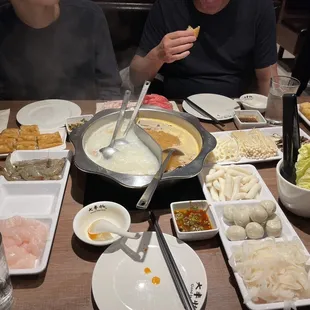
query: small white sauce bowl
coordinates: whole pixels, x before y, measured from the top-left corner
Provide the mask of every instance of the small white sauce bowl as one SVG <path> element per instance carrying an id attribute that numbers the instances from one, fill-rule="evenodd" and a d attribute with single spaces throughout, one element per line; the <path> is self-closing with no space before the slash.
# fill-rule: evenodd
<path id="1" fill-rule="evenodd" d="M 93 114 L 87 114 L 89 115 L 84 115 L 72 117 L 67 118 L 66 123 L 66 128 L 68 133 L 70 133 L 73 131 L 71 130 L 70 130 L 69 126 L 73 124 L 79 123 L 80 122 L 84 119 L 86 122 L 90 120 L 93 116 Z"/>
<path id="2" fill-rule="evenodd" d="M 310 217 L 310 203 L 309 205 L 310 197 L 310 190 L 305 189 L 297 186 L 289 182 L 281 175 L 280 170 L 284 160 L 280 160 L 277 165 L 276 169 L 277 185 L 279 197 L 284 206 L 291 212 L 297 215 L 304 217 Z"/>
<path id="3" fill-rule="evenodd" d="M 204 209 L 208 204 L 206 200 L 195 200 L 191 201 L 186 201 L 174 202 L 170 204 L 171 211 L 173 222 L 177 236 L 180 239 L 186 241 L 204 240 L 213 238 L 218 232 L 219 230 L 216 224 L 212 211 L 209 206 L 206 212 L 213 228 L 214 229 L 200 231 L 182 232 L 179 230 L 175 216 L 174 212 L 175 210 L 186 209 L 190 208 L 192 204 L 193 205 L 197 206 L 200 208 Z"/>
<path id="4" fill-rule="evenodd" d="M 241 104 L 243 105 L 243 106 L 245 110 L 256 110 L 260 112 L 260 113 L 264 113 L 266 110 L 267 106 L 267 102 L 268 98 L 265 96 L 258 94 L 245 94 L 240 97 Z"/>
<path id="5" fill-rule="evenodd" d="M 82 241 L 88 244 L 96 246 L 105 246 L 111 244 L 117 240 L 121 238 L 121 236 L 115 234 L 111 234 L 113 238 L 103 241 L 96 241 L 91 239 L 88 235 L 88 229 L 92 223 L 97 220 L 104 219 L 111 222 L 118 227 L 128 231 L 131 224 L 131 218 L 129 212 L 122 206 L 114 202 L 106 201 L 100 201 L 88 205 L 81 209 L 76 215 L 73 221 L 73 229 L 76 236 Z"/>

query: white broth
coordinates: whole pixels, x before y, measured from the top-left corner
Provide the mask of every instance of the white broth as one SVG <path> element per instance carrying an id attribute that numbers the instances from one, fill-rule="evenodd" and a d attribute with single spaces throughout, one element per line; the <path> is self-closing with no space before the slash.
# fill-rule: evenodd
<path id="1" fill-rule="evenodd" d="M 109 145 L 112 137 L 116 122 L 113 122 L 103 126 L 92 133 L 88 139 L 85 146 L 85 151 L 88 157 L 94 162 L 100 166 L 112 171 L 121 173 L 137 175 L 154 175 L 159 168 L 159 163 L 155 155 L 151 151 L 136 135 L 133 130 L 130 130 L 126 138 L 129 143 L 127 144 L 117 144 L 115 148 L 119 151 L 114 154 L 111 159 L 105 159 L 99 151 L 100 149 Z M 122 132 L 119 136 L 121 137 L 128 124 L 128 120 L 125 120 L 122 128 Z"/>

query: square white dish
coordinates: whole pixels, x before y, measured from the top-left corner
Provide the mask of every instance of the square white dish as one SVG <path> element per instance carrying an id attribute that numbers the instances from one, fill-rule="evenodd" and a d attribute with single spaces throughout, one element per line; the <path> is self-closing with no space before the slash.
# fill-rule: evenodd
<path id="1" fill-rule="evenodd" d="M 218 232 L 219 230 L 217 225 L 216 224 L 214 216 L 212 211 L 208 205 L 207 201 L 203 200 L 194 200 L 192 201 L 188 201 L 174 202 L 170 204 L 172 218 L 176 233 L 178 238 L 185 241 L 204 240 L 213 238 Z M 200 208 L 207 208 L 207 214 L 213 228 L 213 229 L 201 231 L 185 232 L 181 232 L 178 227 L 175 216 L 174 211 L 174 210 L 185 209 L 190 208 L 192 204 L 199 207 Z"/>
<path id="2" fill-rule="evenodd" d="M 279 160 L 283 157 L 283 153 L 278 148 L 278 152 L 277 156 L 272 157 L 264 159 L 252 159 L 243 157 L 238 161 L 225 161 L 219 162 L 217 163 L 223 165 L 232 164 L 238 164 L 266 162 L 277 160 Z M 268 127 L 257 129 L 259 130 L 264 134 L 267 136 L 271 136 L 275 134 L 282 136 L 282 128 L 283 127 L 280 126 L 276 127 Z M 220 138 L 229 137 L 233 131 L 224 131 L 222 132 L 212 132 L 211 134 L 216 138 Z M 300 136 L 302 136 L 310 140 L 310 136 L 304 131 L 300 128 Z M 252 129 L 245 129 L 244 132 L 251 130 Z M 210 163 L 206 161 L 206 164 L 210 164 Z"/>
<path id="3" fill-rule="evenodd" d="M 210 207 L 212 211 L 215 216 L 215 220 L 217 225 L 219 229 L 219 233 L 224 247 L 228 257 L 230 257 L 232 254 L 231 250 L 233 246 L 240 245 L 246 240 L 238 241 L 231 241 L 227 238 L 226 233 L 227 230 L 230 225 L 227 224 L 224 219 L 223 216 L 224 207 L 228 205 L 233 205 L 238 208 L 239 207 L 247 205 L 247 206 L 252 207 L 255 205 L 259 204 L 261 200 L 248 200 L 249 201 L 236 201 L 231 203 L 227 202 L 214 203 Z M 266 199 L 261 199 L 264 200 L 273 200 L 276 204 L 276 209 L 275 214 L 280 218 L 282 225 L 282 232 L 280 237 L 276 238 L 276 240 L 282 241 L 285 239 L 291 240 L 290 239 L 296 236 L 295 231 L 283 212 L 279 206 L 274 199 L 269 194 Z M 264 238 L 268 237 L 265 233 Z"/>
<path id="4" fill-rule="evenodd" d="M 53 151 L 62 150 L 66 149 L 66 145 L 67 133 L 65 128 L 57 128 L 59 129 L 51 130 L 40 130 L 40 132 L 41 134 L 54 133 L 58 131 L 61 137 L 63 143 L 61 145 L 54 147 L 46 149 L 36 150 L 22 150 L 24 151 L 32 153 L 32 152 L 45 151 Z M 9 154 L 7 153 L 5 154 L 0 154 L 0 158 L 4 158 L 8 156 Z"/>
<path id="5" fill-rule="evenodd" d="M 66 128 L 68 133 L 71 133 L 72 131 L 71 129 L 70 131 L 69 125 L 74 124 L 80 122 L 84 119 L 86 122 L 90 120 L 93 116 L 93 114 L 86 114 L 88 115 L 83 115 L 79 116 L 71 117 L 66 120 Z"/>
<path id="6" fill-rule="evenodd" d="M 219 230 L 219 234 L 228 258 L 231 258 L 233 247 L 238 246 L 247 241 L 230 241 L 226 236 L 226 227 L 228 227 L 223 220 L 223 209 L 225 205 L 234 205 L 255 204 L 262 200 L 271 200 L 275 202 L 276 206 L 276 210 L 275 212 L 280 219 L 282 224 L 282 232 L 281 237 L 275 239 L 279 242 L 286 240 L 292 240 L 295 238 L 300 241 L 307 255 L 309 255 L 309 253 L 298 236 L 291 224 L 280 207 L 277 203 L 270 191 L 262 179 L 254 166 L 252 166 L 256 171 L 264 189 L 264 191 L 259 200 L 216 202 L 212 202 L 210 207 L 214 215 L 215 220 Z M 249 294 L 241 276 L 236 272 L 234 272 L 235 277 L 245 303 L 248 308 L 252 310 L 279 309 L 284 309 L 285 305 L 284 302 L 267 303 L 257 304 L 248 299 Z M 297 307 L 302 306 L 310 305 L 310 299 L 304 299 L 293 302 Z M 205 182 L 204 183 L 205 176 L 204 170 L 199 176 L 200 181 L 204 190 Z M 252 165 L 240 165 L 241 167 L 250 166 Z"/>
<path id="7" fill-rule="evenodd" d="M 267 126 L 267 122 L 266 121 L 260 112 L 256 110 L 243 110 L 239 111 L 235 111 L 234 120 L 235 123 L 238 129 L 247 129 L 263 127 Z M 257 122 L 244 122 L 239 118 L 243 116 L 244 117 L 254 116 L 257 120 Z"/>
<path id="8" fill-rule="evenodd" d="M 0 176 L 0 219 L 5 219 L 17 215 L 27 218 L 33 218 L 41 221 L 47 224 L 49 228 L 49 232 L 45 247 L 41 257 L 37 259 L 35 267 L 28 269 L 10 269 L 10 275 L 23 275 L 36 274 L 40 273 L 46 269 L 57 225 L 58 219 L 62 204 L 63 197 L 65 190 L 70 168 L 72 156 L 72 152 L 67 150 L 59 151 L 51 151 L 49 152 L 41 150 L 36 151 L 16 151 L 12 153 L 11 160 L 12 162 L 24 160 L 52 158 L 60 159 L 66 157 L 67 161 L 64 167 L 61 180 L 23 181 L 7 181 L 4 177 Z"/>
<path id="9" fill-rule="evenodd" d="M 258 183 L 261 185 L 261 189 L 258 195 L 257 199 L 261 200 L 265 199 L 269 199 L 269 190 L 260 175 L 257 170 L 253 165 L 244 164 L 242 165 L 234 165 L 234 166 L 243 168 L 250 172 L 251 172 L 252 175 L 258 179 Z M 208 187 L 207 186 L 206 181 L 206 177 L 211 169 L 213 165 L 207 165 L 209 166 L 205 166 L 199 175 L 199 179 L 202 186 L 202 189 L 208 203 L 212 204 L 216 202 L 212 197 Z M 227 201 L 229 204 L 237 200 L 232 200 L 231 201 Z M 228 168 L 228 166 L 222 165 L 225 168 Z M 244 201 L 250 201 L 248 200 L 241 200 Z"/>
<path id="10" fill-rule="evenodd" d="M 39 216 L 52 214 L 56 207 L 61 185 L 62 184 L 41 182 L 39 185 L 39 183 L 27 182 L 27 184 L 21 184 L 13 181 L 11 182 L 3 183 L 0 187 L 0 215 L 7 218 L 15 215 L 26 216 L 29 214 L 34 214 Z"/>

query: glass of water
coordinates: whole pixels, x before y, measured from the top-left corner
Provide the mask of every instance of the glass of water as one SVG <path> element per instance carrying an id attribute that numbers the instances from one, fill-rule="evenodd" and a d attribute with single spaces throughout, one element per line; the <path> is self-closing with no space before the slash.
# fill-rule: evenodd
<path id="1" fill-rule="evenodd" d="M 265 114 L 265 118 L 269 124 L 277 126 L 278 125 L 282 125 L 283 113 L 283 105 L 282 98 L 284 94 L 296 94 L 300 84 L 299 80 L 291 77 L 283 76 L 274 76 L 271 80 L 271 84 L 269 93 L 268 97 L 267 108 Z"/>
<path id="2" fill-rule="evenodd" d="M 0 310 L 10 310 L 13 302 L 13 289 L 10 278 L 9 271 L 4 251 L 3 241 L 1 233 L 0 234 Z"/>

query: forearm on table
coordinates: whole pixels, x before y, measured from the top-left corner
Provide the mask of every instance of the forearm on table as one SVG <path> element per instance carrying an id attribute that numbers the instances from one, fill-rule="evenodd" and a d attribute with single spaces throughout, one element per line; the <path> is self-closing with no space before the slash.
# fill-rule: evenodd
<path id="1" fill-rule="evenodd" d="M 145 57 L 142 57 L 138 55 L 135 55 L 131 63 L 130 68 L 130 77 L 131 81 L 134 85 L 135 86 L 139 86 L 143 84 L 146 80 L 153 80 L 156 75 L 164 63 L 163 61 L 158 58 L 157 48 L 156 47 L 150 51 Z"/>

